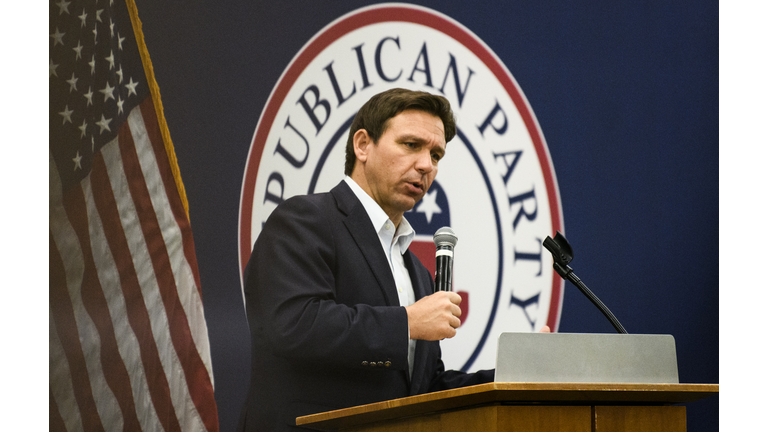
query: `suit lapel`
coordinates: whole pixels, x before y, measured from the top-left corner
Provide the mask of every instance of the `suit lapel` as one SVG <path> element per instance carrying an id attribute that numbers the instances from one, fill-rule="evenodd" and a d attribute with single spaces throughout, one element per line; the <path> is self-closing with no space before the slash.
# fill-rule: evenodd
<path id="1" fill-rule="evenodd" d="M 363 206 L 346 183 L 343 181 L 330 191 L 335 199 L 339 210 L 344 216 L 344 223 L 365 258 L 385 297 L 388 306 L 399 306 L 395 282 L 380 243 L 378 236 Z M 416 345 L 414 360 L 414 375 L 409 379 L 410 395 L 418 394 L 428 389 L 430 378 L 425 376 L 427 368 L 427 342 L 419 340 Z M 416 301 L 432 293 L 431 278 L 419 277 L 419 270 L 424 271 L 422 266 L 416 263 L 417 258 L 408 250 L 403 256 L 406 267 L 409 273 L 414 291 Z M 403 373 L 408 378 L 408 372 Z"/>
<path id="2" fill-rule="evenodd" d="M 346 183 L 343 181 L 331 190 L 331 194 L 335 197 L 338 209 L 345 216 L 344 223 L 368 264 L 384 295 L 388 306 L 398 306 L 399 302 L 393 277 L 379 239 L 378 235 L 373 227 L 369 217 L 363 206 Z"/>
<path id="3" fill-rule="evenodd" d="M 432 294 L 432 287 L 427 279 L 418 277 L 416 262 L 417 259 L 413 253 L 408 250 L 403 256 L 405 264 L 410 276 L 414 291 L 416 301 L 428 295 Z"/>

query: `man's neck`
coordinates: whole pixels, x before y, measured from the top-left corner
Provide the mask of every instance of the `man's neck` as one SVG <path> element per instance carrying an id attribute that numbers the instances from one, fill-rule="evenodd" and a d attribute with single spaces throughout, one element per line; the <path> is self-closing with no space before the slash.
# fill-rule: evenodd
<path id="1" fill-rule="evenodd" d="M 380 206 L 385 213 L 395 226 L 395 228 L 399 227 L 403 217 L 403 213 L 392 214 L 383 209 L 379 203 L 378 203 L 373 195 L 369 186 L 366 178 L 361 174 L 357 171 L 353 171 L 352 175 L 349 175 L 350 179 L 356 183 L 370 198 Z"/>

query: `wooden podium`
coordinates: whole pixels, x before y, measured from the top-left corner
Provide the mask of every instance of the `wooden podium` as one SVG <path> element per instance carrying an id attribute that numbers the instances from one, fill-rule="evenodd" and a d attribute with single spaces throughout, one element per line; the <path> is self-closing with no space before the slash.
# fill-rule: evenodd
<path id="1" fill-rule="evenodd" d="M 419 431 L 440 432 L 483 432 L 506 431 L 547 432 L 557 431 L 580 432 L 634 431 L 673 432 L 686 431 L 686 412 L 684 406 L 672 406 L 676 404 L 696 401 L 718 393 L 719 384 L 613 384 L 585 383 L 489 383 L 480 385 L 420 395 L 305 416 L 297 418 L 297 425 L 322 430 L 331 430 L 369 432 Z"/>

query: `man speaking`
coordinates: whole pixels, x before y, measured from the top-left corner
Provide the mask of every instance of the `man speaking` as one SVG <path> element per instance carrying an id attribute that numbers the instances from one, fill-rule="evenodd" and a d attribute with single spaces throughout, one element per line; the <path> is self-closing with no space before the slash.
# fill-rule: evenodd
<path id="1" fill-rule="evenodd" d="M 493 370 L 468 374 L 444 369 L 438 340 L 455 336 L 459 323 L 461 296 L 452 292 L 433 292 L 433 277 L 408 248 L 415 232 L 403 215 L 425 196 L 437 173 L 439 162 L 457 129 L 449 102 L 443 97 L 411 90 L 393 89 L 374 96 L 359 111 L 352 123 L 346 147 L 345 179 L 328 193 L 294 197 L 277 207 L 266 222 L 256 242 L 244 274 L 246 306 L 252 341 L 252 361 L 250 389 L 241 419 L 242 431 L 296 430 L 295 417 L 429 392 L 493 381 Z"/>

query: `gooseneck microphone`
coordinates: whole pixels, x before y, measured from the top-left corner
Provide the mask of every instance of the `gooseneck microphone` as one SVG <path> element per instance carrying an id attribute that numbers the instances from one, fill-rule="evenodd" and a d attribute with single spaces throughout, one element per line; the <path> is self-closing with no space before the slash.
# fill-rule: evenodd
<path id="1" fill-rule="evenodd" d="M 596 295 L 573 273 L 573 269 L 568 265 L 573 258 L 573 252 L 572 248 L 565 237 L 558 231 L 554 239 L 548 236 L 542 244 L 551 252 L 554 261 L 553 266 L 556 271 L 563 279 L 571 281 L 603 314 L 611 323 L 617 332 L 623 334 L 628 334 L 625 329 L 614 315 Z"/>
<path id="2" fill-rule="evenodd" d="M 452 270 L 453 264 L 454 248 L 458 240 L 458 238 L 454 232 L 450 227 L 442 227 L 436 231 L 433 237 L 436 249 L 435 291 L 452 291 Z"/>

